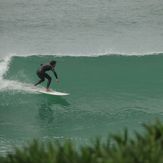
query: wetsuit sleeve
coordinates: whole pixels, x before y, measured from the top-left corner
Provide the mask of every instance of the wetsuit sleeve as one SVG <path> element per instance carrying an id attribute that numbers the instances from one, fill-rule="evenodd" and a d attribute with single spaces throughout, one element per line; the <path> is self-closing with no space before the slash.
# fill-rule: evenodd
<path id="1" fill-rule="evenodd" d="M 58 78 L 58 76 L 54 69 L 52 69 L 52 71 L 54 74 L 56 78 L 57 80 Z"/>

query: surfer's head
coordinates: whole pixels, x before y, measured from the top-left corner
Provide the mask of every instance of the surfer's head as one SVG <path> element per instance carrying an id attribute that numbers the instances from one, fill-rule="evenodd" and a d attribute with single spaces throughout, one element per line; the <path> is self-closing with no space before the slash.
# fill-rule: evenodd
<path id="1" fill-rule="evenodd" d="M 53 67 L 55 67 L 56 63 L 55 59 L 54 61 L 53 59 L 51 62 L 50 60 L 50 65 Z"/>

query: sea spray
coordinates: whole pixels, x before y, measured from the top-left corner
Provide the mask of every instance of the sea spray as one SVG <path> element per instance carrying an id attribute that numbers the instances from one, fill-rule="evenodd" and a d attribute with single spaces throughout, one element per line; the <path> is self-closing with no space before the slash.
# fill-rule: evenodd
<path id="1" fill-rule="evenodd" d="M 17 81 L 12 80 L 8 80 L 4 79 L 5 72 L 6 74 L 9 68 L 10 64 L 10 63 L 12 59 L 12 57 L 5 57 L 5 58 L 0 60 L 0 91 L 4 91 L 15 90 L 23 92 L 34 93 L 36 93 L 36 90 L 35 90 L 33 85 L 33 88 L 31 84 L 30 84 Z"/>

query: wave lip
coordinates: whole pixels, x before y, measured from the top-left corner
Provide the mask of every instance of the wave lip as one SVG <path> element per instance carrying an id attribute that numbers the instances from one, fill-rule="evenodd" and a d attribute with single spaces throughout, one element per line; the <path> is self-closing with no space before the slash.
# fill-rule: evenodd
<path id="1" fill-rule="evenodd" d="M 7 71 L 8 70 L 11 59 L 11 57 L 6 57 L 0 60 L 0 80 L 2 80 L 4 75 Z"/>
<path id="2" fill-rule="evenodd" d="M 163 55 L 163 51 L 144 52 L 124 52 L 109 50 L 110 51 L 106 51 L 94 53 L 42 53 L 44 54 L 38 53 L 34 53 L 18 54 L 9 54 L 8 57 L 6 57 L 3 59 L 6 64 L 12 57 L 22 57 L 39 56 L 47 56 L 64 57 L 91 57 L 108 56 L 141 56 L 158 55 Z M 1 69 L 1 64 L 0 67 Z"/>

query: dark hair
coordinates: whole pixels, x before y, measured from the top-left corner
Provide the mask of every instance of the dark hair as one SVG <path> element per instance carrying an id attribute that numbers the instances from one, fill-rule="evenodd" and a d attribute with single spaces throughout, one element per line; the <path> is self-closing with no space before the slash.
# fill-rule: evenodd
<path id="1" fill-rule="evenodd" d="M 56 63 L 55 59 L 54 61 L 53 59 L 51 62 L 50 60 L 50 65 L 55 65 Z"/>

